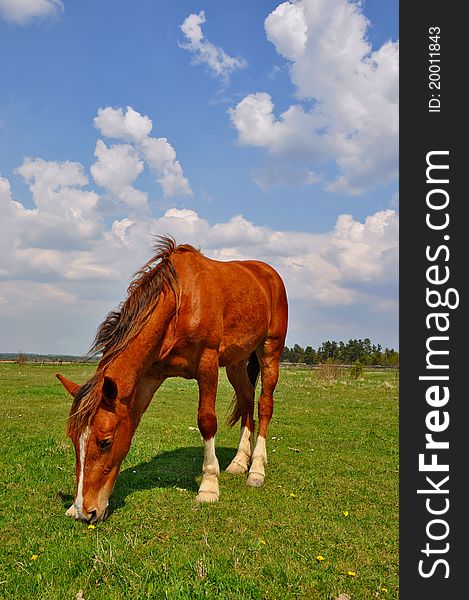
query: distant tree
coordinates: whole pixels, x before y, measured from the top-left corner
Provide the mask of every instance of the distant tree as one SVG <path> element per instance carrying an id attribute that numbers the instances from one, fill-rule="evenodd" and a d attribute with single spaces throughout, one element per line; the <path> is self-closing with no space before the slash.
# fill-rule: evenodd
<path id="1" fill-rule="evenodd" d="M 300 346 L 297 344 L 295 344 L 292 350 L 292 362 L 299 363 L 304 363 L 304 349 Z"/>
<path id="2" fill-rule="evenodd" d="M 304 351 L 304 362 L 309 365 L 314 365 L 316 362 L 316 352 L 311 346 L 307 346 Z"/>
<path id="3" fill-rule="evenodd" d="M 325 362 L 329 359 L 332 359 L 334 361 L 338 359 L 339 351 L 339 347 L 337 341 L 326 341 L 319 347 L 318 352 L 320 358 L 320 362 Z"/>
<path id="4" fill-rule="evenodd" d="M 16 361 L 19 366 L 24 366 L 26 363 L 26 355 L 20 350 L 18 353 L 17 359 Z"/>
<path id="5" fill-rule="evenodd" d="M 385 348 L 385 350 L 383 354 L 383 364 L 386 366 L 398 367 L 399 365 L 399 353 L 395 351 L 392 349 Z"/>
<path id="6" fill-rule="evenodd" d="M 338 356 L 337 358 L 340 363 L 344 363 L 346 362 L 345 357 L 345 347 L 346 349 L 345 343 L 341 340 L 338 345 Z"/>
<path id="7" fill-rule="evenodd" d="M 367 337 L 365 340 L 358 339 L 350 339 L 346 345 L 344 349 L 344 361 L 348 364 L 353 364 L 357 359 L 364 364 L 367 363 L 367 358 L 371 349 L 371 345 L 370 341 Z"/>
<path id="8" fill-rule="evenodd" d="M 381 344 L 373 344 L 368 337 L 363 339 L 350 339 L 347 343 L 328 340 L 322 343 L 316 350 L 310 345 L 303 349 L 300 345 L 296 344 L 291 348 L 285 347 L 280 358 L 283 362 L 302 363 L 309 365 L 323 364 L 329 361 L 338 364 L 348 364 L 352 365 L 358 360 L 363 366 L 370 365 L 378 365 L 392 367 L 399 367 L 399 353 L 393 349 L 386 348 L 383 350 Z"/>

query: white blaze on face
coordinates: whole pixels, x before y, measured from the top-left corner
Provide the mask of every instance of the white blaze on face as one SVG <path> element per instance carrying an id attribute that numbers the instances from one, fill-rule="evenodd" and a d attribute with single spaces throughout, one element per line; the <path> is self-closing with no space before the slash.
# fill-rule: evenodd
<path id="1" fill-rule="evenodd" d="M 75 504 L 75 515 L 83 513 L 83 491 L 84 469 L 87 442 L 90 434 L 90 429 L 88 426 L 83 432 L 80 437 L 79 441 L 80 463 L 80 471 L 77 490 L 77 494 Z"/>

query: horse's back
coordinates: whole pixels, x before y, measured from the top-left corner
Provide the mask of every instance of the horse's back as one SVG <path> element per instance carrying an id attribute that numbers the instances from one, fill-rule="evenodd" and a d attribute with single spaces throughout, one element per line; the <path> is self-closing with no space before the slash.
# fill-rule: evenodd
<path id="1" fill-rule="evenodd" d="M 263 306 L 266 310 L 272 306 L 277 309 L 287 305 L 286 294 L 283 282 L 276 270 L 265 262 L 253 260 L 221 261 L 211 259 L 199 253 L 183 253 L 175 263 L 176 268 L 184 291 L 192 296 L 198 296 L 198 301 L 206 305 L 212 305 L 212 309 L 221 308 L 225 314 L 237 306 L 239 310 L 253 308 L 252 303 Z"/>
<path id="2" fill-rule="evenodd" d="M 266 337 L 277 338 L 283 345 L 287 324 L 287 302 L 285 288 L 279 274 L 267 263 L 252 260 L 242 261 L 219 261 L 208 258 L 199 253 L 184 253 L 176 255 L 174 263 L 181 283 L 182 295 L 180 311 L 186 328 L 192 332 L 188 337 L 206 337 L 219 349 L 221 364 L 226 364 L 253 351 Z"/>

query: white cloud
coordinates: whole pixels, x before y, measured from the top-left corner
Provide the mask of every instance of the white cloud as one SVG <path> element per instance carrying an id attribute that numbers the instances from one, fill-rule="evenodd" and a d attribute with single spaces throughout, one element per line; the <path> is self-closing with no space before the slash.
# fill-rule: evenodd
<path id="1" fill-rule="evenodd" d="M 371 282 L 375 285 L 382 281 L 387 281 L 397 280 L 398 252 L 397 244 L 398 234 L 398 223 L 395 211 L 388 209 L 367 217 L 364 223 L 358 222 L 350 215 L 340 215 L 337 220 L 336 225 L 331 235 L 331 246 L 328 252 L 341 270 L 343 282 Z"/>
<path id="2" fill-rule="evenodd" d="M 132 146 L 128 144 L 118 144 L 108 148 L 102 140 L 98 140 L 96 144 L 95 154 L 97 161 L 91 166 L 91 173 L 95 182 L 102 187 L 108 190 L 131 209 L 137 210 L 147 208 L 147 194 L 136 189 L 131 185 L 144 169 L 144 164 Z"/>
<path id="3" fill-rule="evenodd" d="M 0 220 L 2 224 L 2 236 L 0 240 L 0 278 L 12 281 L 21 280 L 62 285 L 71 282 L 87 282 L 87 291 L 99 281 L 115 282 L 120 290 L 121 275 L 127 270 L 131 274 L 133 253 L 126 260 L 116 254 L 116 248 L 125 247 L 128 230 L 134 229 L 137 223 L 145 223 L 148 216 L 147 194 L 132 186 L 144 168 L 145 162 L 155 171 L 166 194 L 189 193 L 190 189 L 171 145 L 164 139 L 149 136 L 152 126 L 150 119 L 129 108 L 125 111 L 118 109 L 103 109 L 96 118 L 106 135 L 124 137 L 129 141 L 108 146 L 103 140 L 97 140 L 95 152 L 96 160 L 90 169 L 94 182 L 106 191 L 104 196 L 87 188 L 90 182 L 82 164 L 71 161 L 48 161 L 38 158 L 27 158 L 14 172 L 28 184 L 34 207 L 27 208 L 12 197 L 9 181 L 0 176 Z M 128 216 L 109 225 L 114 211 L 108 208 L 113 197 L 119 202 L 119 212 Z M 140 232 L 143 236 L 141 242 L 147 252 L 151 244 L 150 233 Z M 96 297 L 108 292 L 102 289 Z"/>
<path id="4" fill-rule="evenodd" d="M 153 121 L 134 110 L 108 107 L 99 110 L 94 122 L 102 135 L 118 141 L 112 145 L 98 138 L 95 150 L 96 161 L 89 169 L 94 182 L 104 190 L 101 195 L 89 188 L 90 180 L 82 164 L 71 161 L 47 161 L 40 158 L 26 158 L 14 173 L 29 185 L 33 206 L 28 208 L 13 198 L 9 181 L 0 176 L 0 221 L 3 227 L 0 242 L 0 316 L 4 349 L 45 352 L 85 352 L 93 337 L 95 329 L 106 313 L 122 300 L 132 273 L 148 260 L 155 234 L 172 234 L 179 243 L 191 243 L 209 256 L 220 260 L 257 259 L 271 263 L 285 280 L 291 308 L 290 327 L 294 342 L 314 343 L 312 339 L 301 338 L 311 331 L 325 331 L 325 323 L 339 322 L 351 336 L 363 336 L 366 312 L 396 325 L 397 239 L 397 213 L 393 210 L 380 211 L 361 221 L 350 215 L 340 215 L 333 230 L 319 234 L 278 230 L 259 225 L 238 214 L 214 224 L 190 208 L 169 208 L 161 218 L 155 218 L 149 213 L 146 193 L 133 187 L 146 165 L 154 172 L 166 195 L 191 192 L 173 148 L 166 139 L 151 136 Z M 272 160 L 257 176 L 262 185 L 286 179 L 295 186 L 319 178 L 300 157 L 294 164 L 284 160 L 285 153 L 293 154 L 297 115 L 294 106 L 276 119 L 270 97 L 258 93 L 244 100 L 242 119 L 252 121 L 241 133 L 251 143 L 261 142 L 264 129 L 269 137 L 269 155 Z M 111 197 L 120 202 L 119 219 L 106 206 Z M 348 324 L 343 321 L 343 314 L 352 315 Z"/>
<path id="5" fill-rule="evenodd" d="M 291 298 L 319 304 L 336 305 L 349 305 L 373 296 L 372 283 L 395 283 L 397 279 L 397 237 L 398 218 L 393 210 L 381 211 L 368 217 L 363 224 L 349 215 L 340 215 L 332 231 L 322 234 L 280 231 L 256 225 L 241 215 L 232 216 L 227 222 L 211 224 L 192 210 L 171 208 L 161 218 L 125 224 L 124 232 L 119 229 L 119 243 L 128 247 L 144 249 L 141 240 L 149 238 L 149 234 L 170 233 L 181 243 L 190 243 L 202 249 L 207 255 L 222 260 L 245 259 L 255 259 L 265 260 L 277 268 L 284 278 Z"/>
<path id="6" fill-rule="evenodd" d="M 99 197 L 95 192 L 82 189 L 88 182 L 82 164 L 68 161 L 60 163 L 55 161 L 45 161 L 41 159 L 26 159 L 16 171 L 28 184 L 33 198 L 35 209 L 25 209 L 23 205 L 10 199 L 6 200 L 4 192 L 3 208 L 13 222 L 9 234 L 18 248 L 33 247 L 37 249 L 62 248 L 86 248 L 91 240 L 96 238 L 100 230 L 100 222 L 97 218 L 96 207 Z M 22 252 L 21 257 L 26 258 L 26 253 Z"/>
<path id="7" fill-rule="evenodd" d="M 10 22 L 22 25 L 34 19 L 38 19 L 53 18 L 58 16 L 63 13 L 64 9 L 63 3 L 59 0 L 0 0 L 0 17 Z"/>
<path id="8" fill-rule="evenodd" d="M 77 211 L 81 214 L 85 214 L 94 209 L 98 196 L 93 192 L 84 192 L 79 189 L 88 183 L 88 179 L 81 164 L 76 162 L 66 161 L 61 163 L 54 161 L 45 161 L 41 159 L 26 159 L 16 172 L 22 176 L 29 185 L 34 198 L 35 203 L 38 208 L 51 213 L 67 213 L 76 215 Z"/>
<path id="9" fill-rule="evenodd" d="M 85 352 L 97 325 L 106 313 L 122 300 L 131 274 L 149 259 L 153 236 L 157 234 L 172 234 L 179 243 L 191 243 L 209 256 L 220 260 L 251 259 L 265 260 L 278 270 L 285 282 L 291 306 L 290 328 L 295 334 L 302 329 L 297 319 L 306 319 L 322 331 L 326 317 L 331 320 L 334 310 L 342 320 L 344 308 L 350 313 L 367 311 L 396 323 L 396 301 L 391 291 L 397 282 L 397 215 L 393 210 L 380 211 L 361 222 L 348 215 L 340 215 L 332 231 L 319 234 L 283 231 L 257 225 L 240 214 L 213 225 L 193 210 L 170 208 L 160 219 L 137 213 L 112 222 L 101 218 L 99 196 L 84 189 L 88 181 L 81 164 L 69 162 L 62 163 L 37 160 L 26 160 L 17 172 L 29 183 L 35 206 L 29 210 L 13 199 L 8 180 L 0 177 L 0 215 L 4 226 L 0 244 L 0 277 L 2 284 L 0 303 L 0 318 L 6 322 L 16 315 L 31 328 L 23 339 L 35 340 L 35 347 L 27 346 L 20 334 L 9 330 L 7 340 L 15 340 L 13 344 L 27 351 Z M 128 186 L 140 169 L 134 157 L 128 161 L 134 166 L 119 183 L 119 190 Z M 100 164 L 102 183 L 110 186 L 114 165 L 108 170 Z M 132 153 L 125 144 L 115 150 L 124 163 Z M 108 149 L 103 143 L 100 147 L 106 163 Z M 48 323 L 47 343 L 40 339 Z M 85 344 L 77 348 L 71 341 L 76 339 Z M 305 305 L 312 314 L 305 315 Z M 21 293 L 25 299 L 18 303 Z"/>
<path id="10" fill-rule="evenodd" d="M 286 58 L 293 60 L 301 56 L 304 52 L 308 38 L 307 31 L 307 25 L 302 6 L 299 4 L 293 4 L 289 2 L 285 2 L 277 7 L 265 20 L 265 27 L 267 36 L 270 41 L 274 41 L 277 51 Z"/>
<path id="11" fill-rule="evenodd" d="M 95 125 L 105 137 L 120 139 L 133 142 L 141 142 L 149 136 L 153 126 L 152 120 L 147 116 L 143 116 L 131 107 L 127 107 L 125 111 L 121 108 L 106 107 L 98 109 L 98 113 L 94 120 Z"/>
<path id="12" fill-rule="evenodd" d="M 192 54 L 194 64 L 205 64 L 214 76 L 218 77 L 226 83 L 233 71 L 246 67 L 246 61 L 241 58 L 230 57 L 221 47 L 215 46 L 204 37 L 201 27 L 206 21 L 205 12 L 201 11 L 200 13 L 190 15 L 185 19 L 180 28 L 188 41 L 181 46 Z"/>
<path id="13" fill-rule="evenodd" d="M 324 183 L 327 189 L 356 194 L 383 182 L 387 182 L 397 177 L 398 123 L 398 44 L 388 41 L 374 52 L 366 38 L 369 23 L 363 14 L 361 4 L 345 0 L 299 0 L 280 4 L 265 20 L 266 36 L 274 45 L 278 53 L 288 61 L 291 80 L 295 87 L 295 96 L 304 103 L 293 104 L 280 115 L 275 116 L 273 100 L 267 92 L 251 93 L 229 111 L 232 122 L 237 130 L 239 143 L 265 148 L 269 154 L 283 157 L 292 164 L 301 161 L 315 171 L 318 164 L 334 163 L 338 173 L 336 179 Z"/>
<path id="14" fill-rule="evenodd" d="M 263 91 L 246 96 L 235 108 L 228 111 L 238 132 L 238 139 L 241 144 L 252 145 L 266 148 L 270 155 L 298 160 L 307 164 L 312 161 L 321 162 L 332 155 L 332 149 L 329 141 L 316 133 L 318 129 L 326 126 L 326 120 L 318 114 L 307 114 L 300 105 L 292 106 L 277 119 L 274 114 L 274 107 L 271 96 Z"/>
<path id="15" fill-rule="evenodd" d="M 87 181 L 82 166 L 77 163 L 64 163 L 50 162 L 37 160 L 26 160 L 17 171 L 27 182 L 33 198 L 34 208 L 28 209 L 12 198 L 9 184 L 6 179 L 0 177 L 0 212 L 2 223 L 2 236 L 0 240 L 0 252 L 1 256 L 0 275 L 1 279 L 46 282 L 62 280 L 67 267 L 72 264 L 78 256 L 86 256 L 102 233 L 103 222 L 95 211 L 98 198 L 96 193 L 87 191 L 81 188 Z"/>
<path id="16" fill-rule="evenodd" d="M 149 137 L 143 141 L 141 146 L 143 154 L 146 160 L 155 174 L 167 197 L 171 197 L 179 195 L 184 196 L 188 196 L 192 194 L 188 179 L 184 177 L 182 168 L 178 160 L 176 160 L 176 154 L 173 148 L 166 138 L 159 138 Z"/>
<path id="17" fill-rule="evenodd" d="M 21 323 L 27 323 L 29 327 L 3 328 L 4 351 L 21 348 L 25 351 L 84 353 L 91 342 L 95 329 L 106 313 L 122 300 L 131 274 L 149 259 L 154 234 L 172 234 L 179 243 L 190 243 L 200 248 L 207 256 L 221 260 L 252 259 L 265 260 L 277 269 L 285 281 L 291 309 L 289 330 L 293 343 L 321 343 L 315 336 L 322 335 L 323 339 L 372 336 L 366 316 L 378 326 L 378 322 L 390 322 L 389 329 L 397 329 L 397 301 L 395 292 L 397 279 L 397 217 L 394 211 L 381 211 L 361 222 L 348 215 L 340 216 L 333 230 L 322 234 L 281 231 L 257 225 L 238 214 L 225 221 L 211 224 L 194 210 L 171 208 L 160 218 L 145 216 L 126 217 L 108 224 L 95 212 L 93 222 L 96 228 L 87 230 L 78 220 L 70 220 L 63 208 L 55 215 L 39 201 L 42 208 L 26 209 L 12 198 L 7 180 L 0 178 L 0 212 L 5 228 L 0 242 L 2 290 L 0 294 L 0 319 L 8 324 L 14 315 L 21 314 Z M 68 234 L 78 231 L 78 240 Z M 343 328 L 336 333 L 334 328 L 338 323 Z"/>
<path id="18" fill-rule="evenodd" d="M 106 137 L 127 141 L 130 145 L 113 146 L 110 150 L 102 141 L 98 141 L 96 152 L 98 160 L 92 170 L 93 176 L 98 184 L 108 188 L 114 178 L 113 173 L 117 174 L 120 182 L 121 176 L 116 173 L 123 167 L 122 177 L 126 177 L 137 168 L 144 165 L 139 158 L 144 160 L 155 174 L 166 197 L 183 196 L 188 196 L 192 194 L 188 179 L 184 176 L 182 167 L 176 157 L 176 153 L 173 147 L 166 138 L 157 138 L 150 135 L 154 124 L 149 117 L 140 114 L 131 107 L 127 107 L 125 111 L 121 108 L 106 107 L 99 109 L 94 121 L 96 128 Z M 134 208 L 138 206 L 143 207 L 146 202 L 146 198 L 143 193 L 128 186 L 133 179 L 127 182 L 127 187 L 120 194 L 118 181 L 115 181 L 113 192 L 123 201 Z"/>

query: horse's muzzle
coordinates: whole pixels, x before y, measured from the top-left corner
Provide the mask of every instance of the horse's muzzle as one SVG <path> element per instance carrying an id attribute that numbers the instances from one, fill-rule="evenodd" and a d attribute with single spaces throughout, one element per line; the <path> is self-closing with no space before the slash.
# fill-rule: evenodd
<path id="1" fill-rule="evenodd" d="M 74 515 L 75 519 L 86 523 L 91 524 L 96 522 L 105 520 L 108 514 L 108 504 L 100 514 L 96 508 L 94 508 L 88 512 L 83 511 L 79 511 L 75 505 L 75 510 Z"/>

